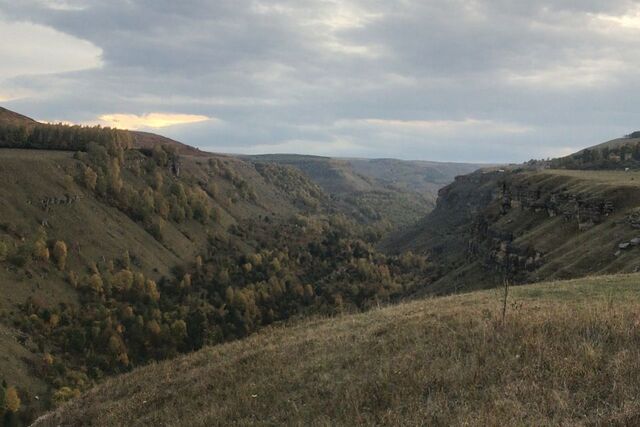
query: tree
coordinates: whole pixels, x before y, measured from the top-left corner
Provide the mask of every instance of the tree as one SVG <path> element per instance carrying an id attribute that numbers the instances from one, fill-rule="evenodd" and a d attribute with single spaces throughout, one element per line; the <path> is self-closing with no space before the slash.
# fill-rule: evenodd
<path id="1" fill-rule="evenodd" d="M 21 405 L 21 401 L 19 397 L 18 393 L 15 387 L 10 387 L 6 390 L 5 401 L 5 406 L 7 411 L 15 413 L 19 411 Z"/>
<path id="2" fill-rule="evenodd" d="M 187 273 L 185 273 L 179 285 L 179 288 L 183 289 L 186 288 L 190 288 L 192 284 L 192 281 L 191 274 Z"/>
<path id="3" fill-rule="evenodd" d="M 0 241 L 0 261 L 4 261 L 6 258 L 8 254 L 8 248 L 7 244 L 3 241 Z"/>
<path id="4" fill-rule="evenodd" d="M 53 252 L 53 256 L 57 266 L 60 271 L 62 271 L 65 269 L 67 258 L 67 247 L 64 241 L 56 241 L 54 245 Z"/>
<path id="5" fill-rule="evenodd" d="M 33 257 L 37 260 L 45 262 L 49 261 L 50 254 L 45 241 L 39 238 L 34 244 Z"/>
<path id="6" fill-rule="evenodd" d="M 174 341 L 179 344 L 187 337 L 187 325 L 185 321 L 181 320 L 175 320 L 171 326 L 171 331 Z"/>
<path id="7" fill-rule="evenodd" d="M 93 290 L 94 292 L 99 293 L 99 294 L 103 292 L 103 282 L 102 278 L 99 273 L 94 273 L 89 279 L 89 288 Z"/>
<path id="8" fill-rule="evenodd" d="M 98 176 L 96 172 L 90 167 L 87 166 L 84 170 L 83 177 L 84 183 L 87 188 L 91 190 L 95 190 Z"/>
<path id="9" fill-rule="evenodd" d="M 152 301 L 157 302 L 160 298 L 160 294 L 154 281 L 150 279 L 148 279 L 145 284 L 145 289 L 146 293 Z"/>
<path id="10" fill-rule="evenodd" d="M 6 385 L 4 379 L 2 385 L 0 385 L 0 415 L 3 415 L 6 409 Z"/>

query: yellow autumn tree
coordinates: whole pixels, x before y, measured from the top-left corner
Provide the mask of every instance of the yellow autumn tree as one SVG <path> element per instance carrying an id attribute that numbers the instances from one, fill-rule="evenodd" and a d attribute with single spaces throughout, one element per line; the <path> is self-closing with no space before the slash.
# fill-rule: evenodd
<path id="1" fill-rule="evenodd" d="M 63 271 L 66 265 L 68 252 L 67 251 L 67 247 L 64 241 L 56 241 L 53 248 L 53 256 L 57 266 L 60 271 Z"/>
<path id="2" fill-rule="evenodd" d="M 20 410 L 21 402 L 17 391 L 15 387 L 11 386 L 6 390 L 5 405 L 7 411 L 15 413 Z"/>
<path id="3" fill-rule="evenodd" d="M 190 288 L 192 284 L 191 274 L 187 273 L 184 274 L 183 278 L 179 284 L 179 288 L 183 289 L 186 288 Z"/>
<path id="4" fill-rule="evenodd" d="M 153 280 L 149 279 L 146 281 L 145 288 L 146 294 L 148 295 L 151 300 L 156 302 L 159 301 L 160 297 L 160 292 L 158 291 L 156 283 Z"/>
<path id="5" fill-rule="evenodd" d="M 37 260 L 45 262 L 49 261 L 50 255 L 49 250 L 45 241 L 44 238 L 40 238 L 35 241 L 33 249 L 33 257 Z"/>
<path id="6" fill-rule="evenodd" d="M 84 170 L 83 177 L 84 183 L 87 188 L 91 190 L 95 190 L 97 181 L 97 174 L 92 168 L 88 167 L 87 166 Z"/>
<path id="7" fill-rule="evenodd" d="M 99 273 L 94 273 L 89 279 L 89 286 L 94 292 L 98 293 L 102 293 L 103 291 L 103 282 L 102 278 Z"/>

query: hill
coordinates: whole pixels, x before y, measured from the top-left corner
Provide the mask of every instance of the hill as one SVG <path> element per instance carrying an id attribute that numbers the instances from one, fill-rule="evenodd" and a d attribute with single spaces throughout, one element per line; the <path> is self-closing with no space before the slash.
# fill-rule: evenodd
<path id="1" fill-rule="evenodd" d="M 0 347 L 5 350 L 0 358 L 0 378 L 16 389 L 23 405 L 16 416 L 25 423 L 47 408 L 57 405 L 109 376 L 210 345 L 242 338 L 274 323 L 299 316 L 348 310 L 362 310 L 409 295 L 427 282 L 432 268 L 424 257 L 412 255 L 388 256 L 376 250 L 381 221 L 364 221 L 348 216 L 348 211 L 298 169 L 290 166 L 204 153 L 192 157 L 171 144 L 153 145 L 151 149 L 136 146 L 136 135 L 126 131 L 97 127 L 39 124 L 28 127 L 12 124 L 0 125 L 0 204 Z"/>
<path id="2" fill-rule="evenodd" d="M 155 146 L 162 145 L 171 147 L 177 152 L 182 155 L 201 156 L 207 155 L 198 149 L 166 137 L 152 133 L 140 131 L 131 131 L 133 138 L 133 147 L 140 149 L 145 149 L 150 150 Z M 0 106 L 0 126 L 10 126 L 31 128 L 31 127 L 44 124 L 33 119 Z"/>
<path id="3" fill-rule="evenodd" d="M 600 170 L 605 169 L 611 170 L 638 169 L 640 168 L 640 132 L 633 132 L 624 137 L 611 140 L 579 151 L 571 155 L 553 160 L 551 164 L 554 168 L 577 169 L 596 169 Z"/>
<path id="4" fill-rule="evenodd" d="M 334 199 L 348 215 L 363 221 L 373 222 L 382 220 L 390 223 L 389 230 L 411 225 L 434 208 L 438 190 L 452 181 L 458 175 L 469 173 L 477 169 L 480 165 L 415 161 L 405 161 L 393 159 L 345 159 L 313 156 L 278 154 L 255 156 L 242 156 L 254 162 L 270 162 L 295 167 L 307 175 Z"/>
<path id="5" fill-rule="evenodd" d="M 155 146 L 159 145 L 172 147 L 178 154 L 201 157 L 205 157 L 212 154 L 201 151 L 197 148 L 188 145 L 160 135 L 148 132 L 138 131 L 131 131 L 133 138 L 133 145 L 135 148 L 151 150 Z"/>
<path id="6" fill-rule="evenodd" d="M 184 184 L 202 179 L 202 186 L 213 193 L 191 193 L 206 197 L 206 209 L 215 214 L 215 221 L 189 220 L 176 221 L 154 213 L 145 221 L 90 190 L 77 178 L 84 165 L 69 152 L 57 151 L 2 149 L 0 153 L 0 234 L 0 346 L 6 350 L 0 360 L 0 377 L 20 387 L 25 404 L 29 401 L 34 403 L 36 412 L 50 397 L 50 386 L 38 368 L 43 354 L 47 352 L 57 355 L 61 350 L 47 332 L 43 336 L 22 321 L 29 304 L 34 302 L 47 310 L 58 310 L 61 305 L 77 305 L 86 300 L 83 289 L 94 271 L 99 271 L 105 282 L 122 267 L 125 253 L 131 270 L 159 283 L 173 276 L 173 267 L 191 265 L 197 257 L 206 253 L 211 235 L 247 252 L 255 244 L 229 231 L 242 229 L 246 223 L 268 216 L 276 223 L 304 210 L 298 207 L 296 198 L 267 182 L 257 171 L 245 163 L 234 159 L 209 157 L 233 176 L 233 181 L 215 175 L 208 162 L 186 157 L 181 158 L 181 173 Z M 45 244 L 46 259 L 52 259 L 53 243 L 65 242 L 68 254 L 64 271 L 59 273 L 52 263 L 35 255 L 35 246 Z M 145 176 L 138 177 L 125 168 L 124 183 L 133 186 L 144 186 Z M 205 184 L 213 174 L 215 187 Z M 243 196 L 248 190 L 255 199 Z M 231 256 L 233 250 L 220 251 Z M 64 358 L 60 356 L 61 366 L 65 366 Z"/>
<path id="7" fill-rule="evenodd" d="M 392 159 L 347 159 L 354 171 L 359 174 L 373 178 L 388 188 L 392 188 L 413 191 L 421 194 L 431 201 L 437 199 L 437 191 L 444 186 L 452 182 L 456 176 L 465 175 L 487 165 L 422 161 L 412 161 Z"/>
<path id="8" fill-rule="evenodd" d="M 36 121 L 28 117 L 4 108 L 0 106 L 0 125 L 6 125 L 29 126 L 37 123 Z"/>
<path id="9" fill-rule="evenodd" d="M 640 420 L 638 351 L 640 297 L 637 291 L 638 275 L 622 275 L 510 288 L 504 319 L 501 292 L 487 291 L 406 303 L 355 315 L 306 321 L 286 327 L 274 327 L 241 341 L 207 348 L 193 354 L 150 366 L 111 379 L 35 422 L 34 426 L 80 425 L 212 425 L 216 424 L 299 425 L 636 425 Z"/>

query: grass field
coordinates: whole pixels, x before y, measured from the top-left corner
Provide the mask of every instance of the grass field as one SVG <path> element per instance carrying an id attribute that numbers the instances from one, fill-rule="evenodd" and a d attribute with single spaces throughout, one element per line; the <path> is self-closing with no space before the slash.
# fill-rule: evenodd
<path id="1" fill-rule="evenodd" d="M 577 170 L 555 169 L 547 169 L 540 172 L 549 175 L 555 175 L 581 179 L 595 182 L 599 184 L 622 186 L 631 186 L 636 187 L 640 186 L 640 171 L 602 170 Z"/>
<path id="2" fill-rule="evenodd" d="M 293 326 L 271 328 L 243 341 L 208 348 L 194 354 L 144 368 L 110 380 L 38 421 L 35 425 L 343 425 L 366 424 L 395 425 L 637 425 L 640 421 L 640 274 L 596 277 L 510 288 L 505 315 L 502 319 L 502 290 L 493 290 L 410 302 L 355 315 L 304 321 Z"/>

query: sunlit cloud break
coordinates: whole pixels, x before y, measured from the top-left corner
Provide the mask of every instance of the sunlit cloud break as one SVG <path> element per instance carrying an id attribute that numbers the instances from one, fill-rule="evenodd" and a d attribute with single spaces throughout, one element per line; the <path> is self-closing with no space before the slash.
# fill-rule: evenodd
<path id="1" fill-rule="evenodd" d="M 166 113 L 150 113 L 145 115 L 125 114 L 113 114 L 101 115 L 99 118 L 100 123 L 106 126 L 128 129 L 155 128 L 162 128 L 176 125 L 197 123 L 207 121 L 217 121 L 217 119 L 201 115 Z"/>

